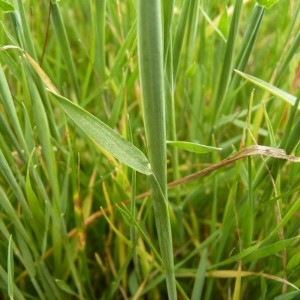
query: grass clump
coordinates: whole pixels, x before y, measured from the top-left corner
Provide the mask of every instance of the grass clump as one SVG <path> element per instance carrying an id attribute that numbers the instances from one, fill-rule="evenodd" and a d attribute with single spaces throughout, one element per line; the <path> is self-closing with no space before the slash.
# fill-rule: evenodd
<path id="1" fill-rule="evenodd" d="M 296 299 L 299 295 L 299 165 L 299 77 L 300 5 L 299 1 L 205 1 L 100 1 L 0 1 L 1 24 L 0 37 L 0 250 L 0 299 L 234 299 Z"/>

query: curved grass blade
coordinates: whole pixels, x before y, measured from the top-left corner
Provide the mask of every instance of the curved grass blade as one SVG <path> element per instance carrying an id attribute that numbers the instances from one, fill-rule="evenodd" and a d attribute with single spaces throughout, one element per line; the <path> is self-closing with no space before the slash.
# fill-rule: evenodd
<path id="1" fill-rule="evenodd" d="M 296 101 L 296 97 L 274 86 L 269 83 L 262 80 L 253 76 L 247 74 L 238 70 L 235 70 L 235 72 L 241 76 L 254 84 L 259 87 L 267 91 L 273 95 L 280 98 L 281 99 L 292 105 L 294 105 Z"/>
<path id="2" fill-rule="evenodd" d="M 98 145 L 113 156 L 128 166 L 141 173 L 148 175 L 152 174 L 148 160 L 142 152 L 132 144 L 108 126 L 87 111 L 81 108 L 61 95 L 54 94 L 59 104 L 62 108 L 78 127 L 82 130 Z"/>

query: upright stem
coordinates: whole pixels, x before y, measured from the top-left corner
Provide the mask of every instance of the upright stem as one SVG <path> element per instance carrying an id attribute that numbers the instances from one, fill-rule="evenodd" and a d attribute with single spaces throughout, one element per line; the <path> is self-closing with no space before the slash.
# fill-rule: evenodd
<path id="1" fill-rule="evenodd" d="M 162 31 L 161 2 L 157 0 L 148 1 L 138 0 L 137 3 L 138 46 L 139 66 L 143 108 L 145 129 L 149 158 L 153 174 L 150 178 L 150 182 L 153 198 L 153 205 L 159 245 L 166 277 L 167 287 L 169 299 L 177 299 L 172 244 L 171 227 L 170 223 L 167 200 L 167 179 L 166 156 L 166 130 L 164 78 L 163 65 L 164 50 L 163 46 Z"/>
<path id="2" fill-rule="evenodd" d="M 138 46 L 139 64 L 140 78 L 142 93 L 142 99 L 144 116 L 144 120 L 149 156 L 152 170 L 161 186 L 164 195 L 167 196 L 166 185 L 167 180 L 166 173 L 166 141 L 165 99 L 163 65 L 163 48 L 161 27 L 162 27 L 161 21 L 160 2 L 159 0 L 153 1 L 138 1 Z"/>

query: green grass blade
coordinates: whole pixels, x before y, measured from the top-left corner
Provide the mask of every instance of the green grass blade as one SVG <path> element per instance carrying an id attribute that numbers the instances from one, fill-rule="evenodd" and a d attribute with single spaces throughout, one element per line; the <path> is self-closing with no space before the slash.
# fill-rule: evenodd
<path id="1" fill-rule="evenodd" d="M 139 172 L 148 175 L 152 173 L 149 167 L 149 163 L 145 155 L 141 151 L 128 141 L 126 140 L 104 123 L 86 111 L 62 96 L 55 94 L 55 96 L 59 104 L 76 125 L 82 130 L 99 146 L 119 160 L 130 167 Z"/>
<path id="2" fill-rule="evenodd" d="M 194 59 L 195 50 L 197 47 L 197 38 L 199 23 L 199 13 L 201 9 L 200 4 L 201 0 L 196 0 L 198 1 L 191 1 L 189 9 L 189 15 L 186 23 L 187 27 L 186 29 L 187 39 L 187 46 L 188 52 L 186 57 L 187 61 L 185 63 L 186 66 L 191 66 L 194 62 L 195 57 Z"/>
<path id="3" fill-rule="evenodd" d="M 134 226 L 136 227 L 139 233 L 144 240 L 148 245 L 159 261 L 161 262 L 161 258 L 159 254 L 153 245 L 145 232 L 139 223 L 134 219 L 132 214 L 125 205 L 121 207 L 119 206 L 117 206 L 121 213 L 124 218 L 129 225 Z"/>
<path id="4" fill-rule="evenodd" d="M 257 3 L 262 6 L 267 8 L 268 9 L 272 7 L 275 3 L 279 1 L 280 0 L 258 0 Z"/>
<path id="5" fill-rule="evenodd" d="M 232 1 L 188 0 L 121 1 L 93 0 L 72 2 L 53 0 L 36 1 L 0 0 L 0 254 L 0 299 L 88 299 L 129 298 L 133 300 L 166 298 L 224 300 L 228 298 L 285 299 L 294 297 L 299 283 L 299 202 L 300 154 L 299 85 L 300 1 L 236 0 Z M 226 159 L 232 152 L 247 153 L 252 144 L 263 155 L 269 153 L 277 157 L 247 157 L 234 164 Z M 247 79 L 234 72 L 233 68 L 246 73 Z M 47 13 L 51 16 L 52 22 L 47 31 Z M 37 63 L 42 54 L 44 58 L 42 67 Z M 91 130 L 98 140 L 89 137 Z M 141 15 L 140 6 L 147 7 Z"/>
<path id="6" fill-rule="evenodd" d="M 74 291 L 73 290 L 65 281 L 58 279 L 56 279 L 55 282 L 60 290 L 61 290 L 68 294 L 74 296 L 72 297 L 78 298 L 78 296 L 76 292 Z"/>
<path id="7" fill-rule="evenodd" d="M 239 26 L 240 18 L 243 4 L 243 0 L 236 0 L 235 2 L 234 11 L 231 22 L 229 33 L 227 40 L 226 49 L 225 54 L 223 60 L 222 68 L 219 80 L 217 92 L 214 98 L 215 112 L 214 120 L 218 119 L 218 116 L 221 111 L 226 97 L 226 93 L 230 82 L 233 70 L 232 66 L 233 62 L 235 47 Z"/>
<path id="8" fill-rule="evenodd" d="M 298 120 L 294 127 L 292 129 L 289 136 L 287 143 L 286 149 L 286 153 L 289 154 L 293 152 L 298 145 L 300 141 L 300 120 Z"/>
<path id="9" fill-rule="evenodd" d="M 235 68 L 240 71 L 244 71 L 246 66 L 248 62 L 254 46 L 256 39 L 258 33 L 261 25 L 265 10 L 262 6 L 256 4 L 253 11 L 245 33 L 243 39 L 240 49 L 235 62 Z M 235 72 L 232 77 L 232 80 L 230 84 L 230 91 L 234 91 L 239 86 L 240 80 L 240 76 L 239 78 Z M 226 105 L 226 111 L 231 110 L 227 107 L 232 107 L 233 103 L 228 103 L 230 104 Z"/>
<path id="10" fill-rule="evenodd" d="M 31 212 L 27 202 L 20 187 L 19 183 L 16 179 L 13 173 L 9 163 L 7 161 L 1 149 L 0 150 L 0 167 L 2 176 L 7 180 L 7 182 L 11 187 L 14 192 L 15 195 L 24 210 L 24 213 L 29 217 L 31 216 Z"/>
<path id="11" fill-rule="evenodd" d="M 7 82 L 6 78 L 1 65 L 0 66 L 0 91 L 1 101 L 3 104 L 10 121 L 11 122 L 19 142 L 24 150 L 24 151 L 28 153 L 27 147 L 26 144 L 19 120 L 17 114 L 17 113 Z"/>
<path id="12" fill-rule="evenodd" d="M 6 13 L 9 12 L 15 11 L 13 10 L 15 9 L 14 6 L 12 4 L 4 0 L 0 0 L 0 10 Z"/>
<path id="13" fill-rule="evenodd" d="M 267 237 L 264 241 L 258 242 L 258 243 L 243 250 L 237 254 L 232 256 L 229 258 L 215 265 L 212 265 L 208 267 L 209 270 L 218 267 L 227 265 L 233 262 L 236 262 L 242 259 L 244 261 L 242 262 L 256 261 L 261 258 L 267 257 L 274 254 L 279 253 L 285 248 L 289 247 L 290 245 L 294 243 L 299 242 L 299 236 L 297 236 L 292 238 L 273 243 L 270 244 L 266 246 L 262 246 L 264 242 L 265 242 L 271 238 Z"/>
<path id="14" fill-rule="evenodd" d="M 72 86 L 75 90 L 78 100 L 80 97 L 80 90 L 77 75 L 73 58 L 71 51 L 70 45 L 67 34 L 61 14 L 59 6 L 59 4 L 56 0 L 56 2 L 52 4 L 51 14 L 51 18 L 57 38 L 59 46 L 67 68 L 72 84 Z"/>
<path id="15" fill-rule="evenodd" d="M 224 42 L 227 42 L 227 40 L 226 36 L 224 36 L 223 32 L 217 27 L 213 20 L 210 19 L 212 18 L 210 18 L 202 7 L 200 7 L 201 12 L 206 21 L 210 24 L 212 28 L 220 37 Z M 227 18 L 227 12 L 225 12 L 226 20 Z M 228 30 L 223 30 L 226 31 L 227 34 L 227 31 Z M 227 29 L 227 27 L 225 28 Z"/>
<path id="16" fill-rule="evenodd" d="M 265 258 L 266 257 L 274 254 L 279 253 L 293 243 L 299 242 L 299 237 L 294 237 L 292 238 L 276 242 L 266 246 L 264 246 L 246 256 L 242 261 L 246 263 L 253 260 L 257 260 L 261 258 Z"/>
<path id="17" fill-rule="evenodd" d="M 237 69 L 241 71 L 243 71 L 248 61 L 254 45 L 257 35 L 261 25 L 265 10 L 262 6 L 256 5 L 255 5 L 245 33 L 243 39 L 242 45 L 240 47 L 239 53 L 236 60 L 235 64 Z"/>
<path id="18" fill-rule="evenodd" d="M 299 96 L 296 100 L 294 105 L 293 106 L 289 115 L 288 121 L 286 126 L 283 138 L 281 139 L 279 147 L 285 149 L 286 149 L 287 153 L 290 154 L 294 148 L 294 147 L 288 150 L 287 146 L 290 140 L 290 133 L 294 131 L 293 128 L 295 128 L 294 124 L 296 119 L 296 117 L 298 110 L 300 101 L 300 97 Z M 295 146 L 298 140 L 299 139 L 294 139 L 294 143 L 292 140 L 292 144 L 293 142 Z"/>
<path id="19" fill-rule="evenodd" d="M 139 0 L 137 8 L 138 55 L 143 108 L 146 139 L 148 146 L 149 159 L 154 176 L 150 176 L 150 183 L 152 191 L 154 212 L 159 244 L 165 272 L 169 299 L 177 299 L 173 256 L 171 227 L 169 217 L 167 199 L 166 147 L 166 137 L 165 94 L 164 87 L 165 89 L 163 66 L 163 57 L 164 57 L 162 21 L 161 10 L 161 2 L 157 0 L 151 2 Z"/>
<path id="20" fill-rule="evenodd" d="M 20 300 L 25 300 L 25 299 L 21 291 L 15 286 L 14 287 L 15 299 Z M 1 267 L 3 266 L 0 266 L 0 277 L 5 284 L 7 283 L 8 275 L 6 271 Z"/>
<path id="21" fill-rule="evenodd" d="M 163 266 L 166 278 L 169 299 L 177 299 L 175 273 L 173 257 L 172 240 L 170 221 L 169 217 L 167 201 L 165 197 L 158 181 L 155 177 L 155 175 L 150 176 L 150 183 L 152 192 L 153 200 L 153 209 L 154 211 L 159 243 Z"/>
<path id="22" fill-rule="evenodd" d="M 174 6 L 175 0 L 168 0 L 162 2 L 164 18 L 164 56 L 166 61 L 166 59 L 170 49 L 170 44 L 172 40 L 171 38 L 173 18 L 174 13 Z"/>
<path id="23" fill-rule="evenodd" d="M 300 31 L 298 31 L 298 32 L 294 38 L 293 37 L 292 43 L 289 47 L 287 54 L 284 57 L 284 59 L 281 65 L 280 66 L 279 75 L 276 81 L 276 83 L 281 81 L 287 73 L 288 66 L 290 65 L 291 61 L 296 54 L 299 50 L 300 44 Z"/>
<path id="24" fill-rule="evenodd" d="M 243 233 L 242 236 L 242 244 L 243 248 L 248 247 L 251 243 L 253 239 L 254 217 L 254 208 L 253 189 L 252 184 L 253 180 L 252 175 L 252 164 L 251 157 L 249 157 L 248 160 L 248 166 L 247 170 L 248 180 L 248 190 L 249 190 L 246 201 L 242 207 L 239 211 L 241 215 L 239 224 Z"/>
<path id="25" fill-rule="evenodd" d="M 95 1 L 95 50 L 94 55 L 95 53 L 94 61 L 95 69 L 96 73 L 102 83 L 105 79 L 105 26 L 106 4 L 106 0 L 102 0 L 104 1 Z"/>
<path id="26" fill-rule="evenodd" d="M 117 277 L 114 280 L 111 284 L 110 291 L 109 289 L 108 295 L 108 299 L 113 299 L 114 294 L 115 294 L 118 289 L 120 285 L 121 279 L 122 281 L 122 276 L 126 271 L 131 260 L 135 252 L 135 248 L 133 247 L 131 247 L 128 252 L 124 263 L 118 271 Z"/>
<path id="27" fill-rule="evenodd" d="M 40 144 L 42 148 L 42 152 L 47 166 L 47 170 L 49 175 L 49 183 L 50 183 L 55 201 L 58 201 L 59 195 L 59 187 L 57 175 L 57 168 L 55 160 L 55 156 L 53 151 L 53 147 L 51 141 L 51 134 L 47 115 L 41 97 L 37 88 L 30 73 L 29 65 L 26 66 L 27 61 L 25 61 L 25 71 L 28 88 L 31 97 L 32 105 L 31 107 L 33 115 L 34 121 L 37 127 L 38 136 Z"/>
<path id="28" fill-rule="evenodd" d="M 172 146 L 177 147 L 181 149 L 195 153 L 208 153 L 214 151 L 219 151 L 223 149 L 221 148 L 219 148 L 205 145 L 188 142 L 182 141 L 167 141 L 167 145 L 168 144 Z"/>
<path id="29" fill-rule="evenodd" d="M 123 64 L 127 63 L 128 57 L 126 52 L 127 52 L 129 48 L 131 53 L 136 47 L 136 21 L 135 19 L 124 41 L 115 57 L 114 61 L 110 70 L 110 76 L 115 76 L 122 68 Z"/>
<path id="30" fill-rule="evenodd" d="M 279 147 L 285 149 L 287 154 L 289 154 L 293 151 L 300 141 L 299 137 L 300 127 L 300 121 L 298 120 L 296 124 L 293 126 L 295 119 L 297 111 L 299 107 L 300 98 L 296 98 L 290 114 L 288 120 L 283 137 L 280 142 Z M 274 161 L 275 160 L 271 159 L 267 161 L 267 168 L 263 166 L 257 174 L 255 179 L 253 183 L 253 187 L 254 189 L 258 187 L 266 176 L 269 174 L 269 170 L 271 170 L 273 175 L 276 178 L 278 170 L 283 166 L 284 162 L 280 162 L 276 163 L 274 169 L 272 170 L 272 165 L 274 165 Z M 279 93 L 283 92 L 284 94 L 286 93 L 280 90 L 279 89 Z"/>
<path id="31" fill-rule="evenodd" d="M 29 167 L 27 170 L 25 186 L 26 196 L 28 203 L 29 206 L 34 219 L 31 223 L 32 226 L 35 231 L 37 239 L 41 239 L 44 235 L 45 226 L 44 213 L 38 198 L 37 197 L 32 187 L 32 185 L 30 177 L 30 170 L 31 168 Z M 30 166 L 31 162 L 31 158 L 28 165 Z"/>
<path id="32" fill-rule="evenodd" d="M 178 23 L 173 44 L 173 63 L 174 81 L 175 83 L 178 73 L 180 60 L 182 52 L 183 45 L 186 28 L 188 22 L 187 22 L 189 15 L 189 11 L 191 4 L 191 0 L 187 0 L 183 2 L 183 6 L 182 9 Z"/>
<path id="33" fill-rule="evenodd" d="M 11 298 L 9 299 L 14 299 L 14 261 L 13 257 L 12 240 L 12 234 L 9 239 L 8 250 L 7 266 L 8 272 L 7 271 L 8 277 L 8 296 Z"/>
<path id="34" fill-rule="evenodd" d="M 291 105 L 294 105 L 296 101 L 296 97 L 272 85 L 271 84 L 256 77 L 249 75 L 238 70 L 235 70 L 235 72 L 241 76 L 254 84 L 259 87 L 269 92 L 273 95 L 283 100 Z"/>
<path id="35" fill-rule="evenodd" d="M 166 194 L 166 130 L 164 80 L 162 48 L 162 34 L 161 30 L 162 24 L 159 0 L 147 5 L 143 2 L 139 1 L 138 10 L 138 45 L 139 63 L 140 77 L 142 92 L 142 96 L 146 137 L 148 146 L 149 158 L 152 170 L 160 184 L 164 194 Z M 150 35 L 151 39 L 147 39 Z"/>
<path id="36" fill-rule="evenodd" d="M 15 7 L 16 9 L 13 14 L 12 17 L 14 21 L 14 28 L 16 31 L 22 47 L 23 48 L 37 61 L 37 57 L 29 26 L 28 21 L 27 23 L 27 18 L 23 1 L 21 0 L 14 0 Z"/>
<path id="37" fill-rule="evenodd" d="M 192 300 L 201 300 L 201 297 L 205 280 L 205 276 L 207 261 L 208 251 L 206 247 L 202 252 L 201 258 L 199 264 L 196 275 L 196 278 L 192 292 L 191 299 Z"/>
<path id="38" fill-rule="evenodd" d="M 296 300 L 300 298 L 300 292 L 298 291 L 292 291 L 294 292 L 289 292 L 286 294 L 281 295 L 274 298 L 274 300 Z"/>

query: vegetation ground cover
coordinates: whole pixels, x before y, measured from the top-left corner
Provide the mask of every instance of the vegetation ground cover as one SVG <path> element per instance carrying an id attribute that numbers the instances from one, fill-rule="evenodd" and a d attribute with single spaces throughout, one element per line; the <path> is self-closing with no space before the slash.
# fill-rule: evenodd
<path id="1" fill-rule="evenodd" d="M 42 1 L 0 0 L 0 241 L 0 299 L 174 299 L 296 299 L 300 296 L 299 285 L 299 206 L 299 158 L 300 122 L 299 118 L 300 42 L 300 2 L 296 0 L 264 1 L 155 0 L 151 1 Z"/>

